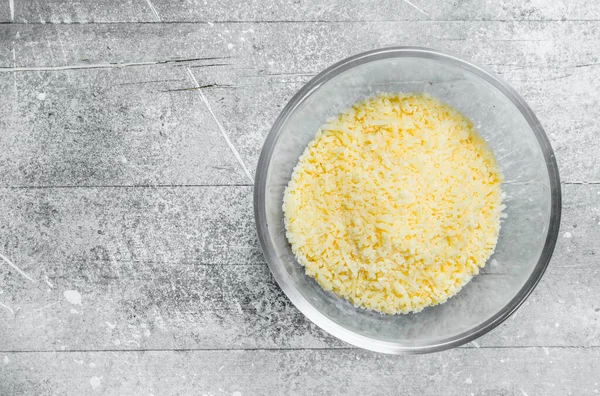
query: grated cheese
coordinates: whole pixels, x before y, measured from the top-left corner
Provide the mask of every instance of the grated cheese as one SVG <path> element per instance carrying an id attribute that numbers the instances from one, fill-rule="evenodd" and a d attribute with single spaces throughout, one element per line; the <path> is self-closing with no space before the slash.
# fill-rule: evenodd
<path id="1" fill-rule="evenodd" d="M 494 251 L 498 237 L 500 215 L 503 208 L 500 188 L 501 178 L 494 156 L 468 119 L 449 106 L 425 94 L 381 94 L 357 103 L 323 125 L 300 158 L 285 192 L 283 205 L 287 237 L 298 261 L 323 289 L 330 291 L 359 307 L 389 314 L 419 312 L 425 307 L 442 303 L 455 294 L 475 275 Z"/>

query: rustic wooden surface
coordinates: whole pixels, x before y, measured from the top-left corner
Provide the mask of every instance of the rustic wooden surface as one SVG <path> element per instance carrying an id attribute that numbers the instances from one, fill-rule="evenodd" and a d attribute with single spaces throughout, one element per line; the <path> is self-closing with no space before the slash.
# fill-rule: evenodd
<path id="1" fill-rule="evenodd" d="M 538 1 L 312 0 L 282 1 L 118 0 L 79 1 L 55 0 L 1 0 L 0 9 L 0 251 L 19 270 L 0 260 L 0 395 L 24 394 L 257 395 L 263 394 L 578 395 L 600 392 L 600 249 L 600 137 L 597 124 L 600 117 L 600 3 L 583 0 Z M 354 349 L 319 330 L 292 306 L 272 279 L 259 248 L 253 222 L 252 180 L 262 141 L 282 106 L 300 86 L 329 64 L 357 52 L 388 45 L 420 45 L 443 49 L 487 66 L 510 82 L 528 101 L 545 127 L 555 150 L 563 182 L 564 207 L 561 233 L 552 263 L 537 289 L 521 309 L 499 328 L 467 346 L 429 356 L 385 356 Z"/>

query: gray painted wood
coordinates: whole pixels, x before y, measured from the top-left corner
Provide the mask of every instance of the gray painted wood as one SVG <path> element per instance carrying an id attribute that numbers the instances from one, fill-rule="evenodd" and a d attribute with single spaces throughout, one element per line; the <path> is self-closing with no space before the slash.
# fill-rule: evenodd
<path id="1" fill-rule="evenodd" d="M 15 2 L 15 21 L 23 23 L 38 23 L 42 21 L 50 23 L 129 22 L 160 22 L 185 21 L 196 22 L 219 21 L 297 21 L 416 20 L 590 20 L 600 19 L 600 8 L 597 4 L 584 0 L 561 0 L 550 3 L 530 1 L 526 2 L 514 0 L 499 2 L 491 0 L 480 1 L 474 0 L 445 2 L 439 1 L 415 0 L 409 2 L 388 0 L 383 1 L 337 0 L 326 2 L 315 0 L 301 0 L 289 2 L 280 0 L 267 2 L 256 0 L 241 2 L 230 0 L 215 2 L 206 2 L 199 0 L 132 0 L 117 2 L 107 0 L 75 2 L 64 0 L 21 0 Z"/>
<path id="2" fill-rule="evenodd" d="M 0 325 L 8 330 L 0 340 L 0 350 L 55 350 L 243 348 L 294 348 L 337 347 L 345 345 L 315 327 L 292 306 L 273 280 L 261 254 L 253 224 L 252 187 L 223 187 L 171 188 L 104 188 L 4 189 L 0 204 L 6 211 L 0 214 L 0 240 L 5 241 L 2 251 L 38 282 L 37 286 L 5 266 L 0 266 L 0 275 L 4 280 L 0 300 L 16 313 L 0 310 Z M 600 238 L 600 185 L 568 185 L 564 186 L 563 226 L 552 264 L 535 292 L 514 317 L 476 342 L 481 346 L 575 346 L 600 347 L 600 289 L 596 288 L 600 261 L 597 243 Z M 76 290 L 82 297 L 81 305 L 73 305 L 65 298 L 64 291 Z"/>
<path id="3" fill-rule="evenodd" d="M 0 5 L 0 23 L 5 22 L 9 22 L 11 19 L 11 15 L 13 19 L 14 17 L 14 8 L 11 14 L 11 4 L 8 2 L 2 2 Z"/>
<path id="4" fill-rule="evenodd" d="M 196 185 L 249 183 L 250 179 L 245 174 L 224 139 L 215 120 L 195 91 L 181 91 L 174 95 L 167 90 L 189 87 L 190 82 L 180 70 L 163 65 L 122 68 L 117 70 L 105 69 L 47 72 L 28 72 L 0 75 L 4 82 L 7 94 L 2 100 L 10 110 L 4 120 L 6 131 L 0 138 L 0 144 L 10 149 L 0 152 L 0 185 L 5 186 L 141 185 L 170 184 Z"/>
<path id="5" fill-rule="evenodd" d="M 217 85 L 203 90 L 210 107 L 230 138 L 246 168 L 253 174 L 263 138 L 282 107 L 298 88 L 319 70 L 351 54 L 376 47 L 406 43 L 442 48 L 486 65 L 514 85 L 536 112 L 554 144 L 563 181 L 600 181 L 600 172 L 594 153 L 600 152 L 600 142 L 592 119 L 599 116 L 595 98 L 600 79 L 596 53 L 600 46 L 600 30 L 595 22 L 527 22 L 439 22 L 421 29 L 422 22 L 343 23 L 241 24 L 170 24 L 168 30 L 157 24 L 65 25 L 58 26 L 18 25 L 6 27 L 4 38 L 6 56 L 0 59 L 0 66 L 20 68 L 15 71 L 0 68 L 0 82 L 7 94 L 3 99 L 17 121 L 14 131 L 25 140 L 32 131 L 27 120 L 34 118 L 37 128 L 51 134 L 57 130 L 73 144 L 70 155 L 85 168 L 78 181 L 74 167 L 63 162 L 59 148 L 38 155 L 34 178 L 28 175 L 26 167 L 8 174 L 10 185 L 75 185 L 85 179 L 97 184 L 131 184 L 133 179 L 152 184 L 197 184 L 250 182 L 242 169 L 236 169 L 234 156 L 226 149 L 224 139 L 211 139 L 214 150 L 198 142 L 187 149 L 195 151 L 181 158 L 169 158 L 188 139 L 204 139 L 200 134 L 191 134 L 190 126 L 203 129 L 207 136 L 216 136 L 219 130 L 196 92 L 182 89 L 196 86 L 187 72 L 188 66 L 200 85 Z M 144 124 L 150 134 L 174 134 L 177 141 L 152 141 L 156 148 L 143 160 L 155 163 L 131 169 L 135 164 L 113 167 L 115 151 L 131 150 L 130 157 L 148 149 L 127 132 Z M 74 139 L 70 134 L 89 134 L 95 129 L 133 140 L 120 149 L 112 148 L 91 163 L 81 155 L 103 151 L 85 139 Z M 71 106 L 74 98 L 79 102 L 74 110 L 87 113 L 86 123 L 78 122 L 62 111 Z M 102 114 L 94 117 L 103 107 L 113 115 L 109 125 Z M 224 153 L 216 162 L 217 169 L 206 167 L 216 153 Z M 160 151 L 166 149 L 170 163 L 160 162 Z M 33 145 L 18 150 L 27 159 Z M 84 101 L 80 100 L 88 90 L 95 95 Z M 20 167 L 20 162 L 7 161 L 7 166 Z M 41 94 L 51 99 L 43 102 L 35 99 Z M 140 46 L 139 37 L 151 37 Z M 98 109 L 100 99 L 108 103 Z M 195 118 L 196 126 L 185 118 Z M 53 163 L 47 170 L 39 169 Z M 15 48 L 15 60 L 10 54 Z M 174 120 L 186 120 L 179 125 Z"/>
<path id="6" fill-rule="evenodd" d="M 583 0 L 552 2 L 493 1 L 427 2 L 423 1 L 345 2 L 234 2 L 139 0 L 116 1 L 8 0 L 0 3 L 0 34 L 0 252 L 10 258 L 26 276 L 0 261 L 0 394 L 349 394 L 433 394 L 534 395 L 593 394 L 598 392 L 600 296 L 597 286 L 600 228 L 600 139 L 597 133 L 600 32 L 600 6 Z M 446 50 L 490 68 L 516 88 L 533 108 L 553 143 L 563 180 L 564 209 L 561 233 L 552 263 L 537 289 L 513 317 L 492 332 L 464 347 L 431 356 L 389 357 L 356 350 L 322 332 L 293 307 L 271 277 L 259 247 L 253 222 L 251 181 L 264 136 L 286 101 L 318 71 L 345 57 L 364 50 L 391 45 L 422 45 Z"/>
<path id="7" fill-rule="evenodd" d="M 409 394 L 433 396 L 453 394 L 462 395 L 510 396 L 535 395 L 593 395 L 599 392 L 600 349 L 596 348 L 562 348 L 472 349 L 461 348 L 434 355 L 410 356 L 384 356 L 356 350 L 303 350 L 271 351 L 257 350 L 108 352 L 48 353 L 16 353 L 0 354 L 0 390 L 7 394 L 52 395 L 56 394 L 97 395 L 131 394 L 142 395 L 299 395 L 346 394 L 369 395 Z"/>

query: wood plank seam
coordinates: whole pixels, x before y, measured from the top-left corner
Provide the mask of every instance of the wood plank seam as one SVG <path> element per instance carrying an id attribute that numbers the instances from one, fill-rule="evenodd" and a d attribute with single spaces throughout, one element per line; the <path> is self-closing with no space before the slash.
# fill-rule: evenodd
<path id="1" fill-rule="evenodd" d="M 591 23 L 600 22 L 600 19 L 433 19 L 427 20 L 409 19 L 406 18 L 402 19 L 344 19 L 332 20 L 316 19 L 294 20 L 247 20 L 243 19 L 237 20 L 216 20 L 194 21 L 179 20 L 165 21 L 88 21 L 81 22 L 61 21 L 52 21 L 48 20 L 21 22 L 17 21 L 11 22 L 0 22 L 0 25 L 4 24 L 25 25 L 85 25 L 89 24 L 94 25 L 155 25 L 184 24 L 188 25 L 245 24 L 270 24 L 287 23 L 291 24 L 306 23 L 340 24 L 345 23 L 396 23 L 405 22 L 409 23 L 420 22 L 451 23 L 491 22 L 512 23 L 550 23 L 555 22 L 559 23 L 572 22 Z"/>
<path id="2" fill-rule="evenodd" d="M 242 352 L 246 351 L 251 352 L 269 352 L 306 351 L 321 351 L 325 352 L 346 351 L 355 351 L 360 353 L 369 352 L 356 347 L 343 347 L 329 346 L 327 347 L 308 347 L 304 348 L 300 347 L 278 348 L 154 348 L 146 349 L 142 348 L 138 349 L 77 349 L 37 350 L 0 350 L 0 353 L 15 353 L 13 354 L 26 353 L 108 353 L 113 352 L 117 353 L 164 352 Z M 456 348 L 455 350 L 541 350 L 600 350 L 600 346 L 501 346 L 472 346 L 468 344 Z"/>
<path id="3" fill-rule="evenodd" d="M 120 68 L 142 66 L 147 66 L 191 62 L 209 60 L 225 59 L 227 57 L 202 57 L 198 58 L 163 60 L 139 62 L 117 63 L 82 64 L 80 65 L 50 66 L 20 67 L 0 67 L 0 73 L 5 72 L 20 72 L 43 71 L 59 71 L 85 69 L 103 69 Z M 13 58 L 13 63 L 17 64 Z M 13 57 L 15 56 L 13 48 Z"/>

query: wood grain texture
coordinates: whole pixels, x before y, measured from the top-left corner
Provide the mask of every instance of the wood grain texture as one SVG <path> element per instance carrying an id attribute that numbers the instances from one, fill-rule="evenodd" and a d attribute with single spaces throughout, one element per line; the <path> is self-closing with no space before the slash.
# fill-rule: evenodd
<path id="1" fill-rule="evenodd" d="M 13 22 L 10 20 L 14 18 L 14 8 L 11 12 L 11 4 L 8 0 L 4 2 L 0 3 L 0 23 L 6 23 Z"/>
<path id="2" fill-rule="evenodd" d="M 232 0 L 218 1 L 184 0 L 131 0 L 120 2 L 107 0 L 75 2 L 64 0 L 20 0 L 15 3 L 16 12 L 15 21 L 23 23 L 41 23 L 159 22 L 257 21 L 355 21 L 360 20 L 375 21 L 398 20 L 533 20 L 600 20 L 600 6 L 592 2 L 581 0 L 561 0 L 550 2 L 512 0 L 500 2 L 491 0 L 479 1 L 474 0 L 442 1 L 414 0 L 410 2 L 387 0 L 380 1 L 338 0 L 323 2 L 317 0 L 273 1 L 250 0 L 241 3 Z"/>
<path id="3" fill-rule="evenodd" d="M 600 370 L 600 348 L 564 348 L 472 349 L 460 348 L 455 350 L 432 355 L 398 357 L 377 355 L 357 350 L 265 351 L 260 350 L 232 351 L 177 351 L 50 353 L 18 353 L 0 354 L 0 390 L 4 394 L 28 394 L 43 395 L 66 394 L 86 395 L 91 394 L 109 395 L 120 394 L 157 395 L 294 395 L 349 394 L 388 395 L 392 394 L 439 395 L 479 395 L 496 396 L 596 394 L 600 388 L 598 375 L 589 375 Z"/>
<path id="4" fill-rule="evenodd" d="M 19 189 L 2 191 L 0 206 L 8 209 L 0 214 L 0 249 L 38 282 L 37 287 L 6 266 L 0 266 L 3 283 L 0 301 L 14 310 L 14 315 L 5 309 L 0 311 L 0 326 L 8 330 L 0 340 L 0 351 L 136 349 L 288 348 L 339 347 L 345 345 L 327 335 L 302 316 L 285 297 L 271 276 L 259 248 L 253 222 L 252 187 L 222 187 L 183 188 Z M 600 264 L 597 242 L 600 237 L 600 185 L 564 185 L 563 227 L 552 263 L 537 289 L 521 309 L 503 325 L 477 341 L 479 346 L 600 346 L 600 290 L 595 286 Z M 76 290 L 83 296 L 81 305 L 70 304 L 63 294 L 66 290 Z"/>
<path id="5" fill-rule="evenodd" d="M 200 97 L 194 91 L 184 91 L 173 94 L 167 90 L 190 86 L 191 81 L 177 69 L 161 65 L 115 69 L 45 72 L 27 72 L 0 76 L 15 80 L 5 84 L 8 95 L 2 99 L 10 110 L 4 119 L 6 130 L 0 137 L 0 144 L 8 149 L 0 152 L 0 186 L 143 185 L 168 184 L 236 184 L 250 182 L 227 145 L 214 119 Z"/>
<path id="6" fill-rule="evenodd" d="M 8 161 L 5 152 L 5 185 L 78 185 L 85 179 L 99 185 L 139 183 L 172 184 L 249 183 L 233 154 L 221 149 L 226 141 L 214 138 L 219 132 L 197 93 L 185 69 L 189 67 L 200 85 L 217 119 L 223 126 L 245 167 L 253 174 L 263 139 L 283 105 L 312 75 L 334 62 L 357 52 L 377 47 L 408 43 L 443 48 L 487 66 L 503 77 L 521 93 L 539 117 L 554 145 L 563 181 L 600 181 L 600 171 L 594 153 L 600 152 L 600 140 L 591 119 L 600 115 L 594 99 L 600 82 L 597 51 L 600 47 L 600 30 L 595 22 L 447 22 L 432 24 L 423 30 L 419 22 L 340 23 L 333 28 L 326 23 L 259 24 L 169 25 L 169 30 L 157 25 L 136 24 L 36 26 L 25 25 L 5 27 L 4 48 L 15 48 L 15 59 L 0 58 L 0 83 L 8 94 L 4 99 L 7 108 L 17 106 L 12 114 L 18 125 L 14 129 L 23 139 L 38 130 L 58 133 L 72 144 L 72 158 L 83 166 L 83 174 L 77 176 L 72 166 L 60 159 L 64 153 L 53 145 L 36 157 L 37 165 Z M 128 143 L 108 150 L 72 136 L 89 134 L 95 130 Z M 119 151 L 126 151 L 125 157 L 134 160 L 139 157 L 150 163 L 112 166 Z M 78 102 L 74 110 L 87 115 L 86 123 L 74 121 L 64 111 L 73 105 Z M 144 125 L 153 148 L 144 147 L 134 133 Z M 25 159 L 34 149 L 26 144 L 18 150 Z M 158 160 L 164 151 L 171 163 Z M 35 100 L 41 93 L 53 100 Z M 417 29 L 422 29 L 418 38 L 412 34 Z M 172 133 L 176 142 L 163 136 Z M 138 37 L 147 38 L 140 47 Z M 215 162 L 215 169 L 203 165 Z M 203 130 L 206 136 L 191 131 Z M 207 138 L 212 145 L 202 145 Z M 181 149 L 187 140 L 189 148 Z M 98 107 L 100 99 L 107 103 Z"/>

